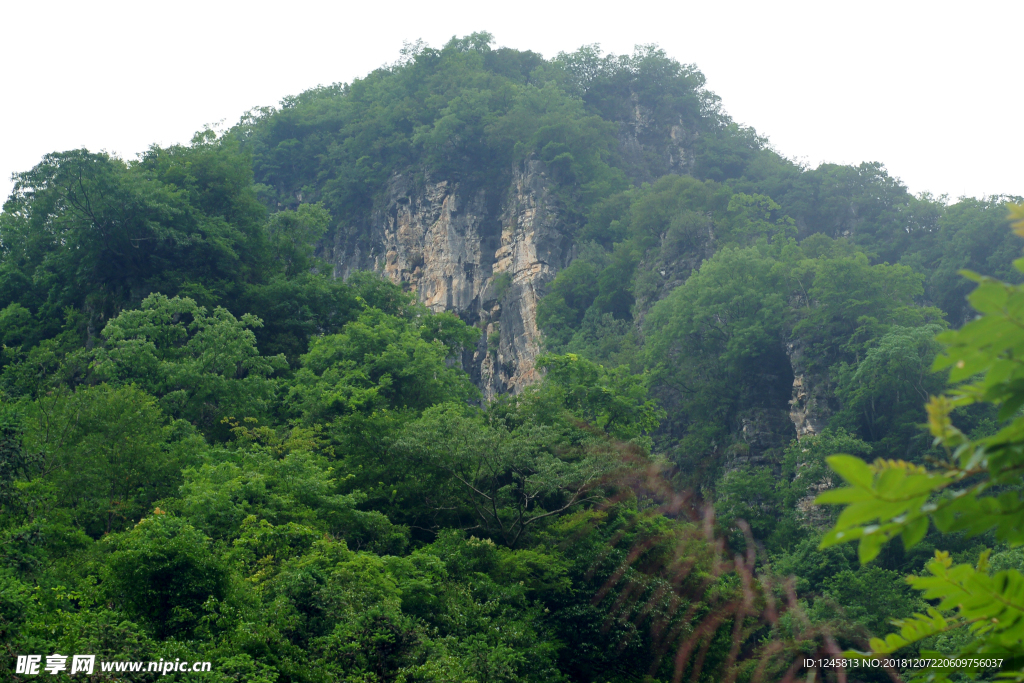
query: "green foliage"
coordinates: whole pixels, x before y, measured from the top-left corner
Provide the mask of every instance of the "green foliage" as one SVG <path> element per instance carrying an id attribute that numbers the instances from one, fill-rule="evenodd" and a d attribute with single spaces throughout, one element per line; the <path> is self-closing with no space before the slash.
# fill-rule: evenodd
<path id="1" fill-rule="evenodd" d="M 707 261 L 686 282 L 653 307 L 645 321 L 647 340 L 645 351 L 654 380 L 670 392 L 675 405 L 674 420 L 696 426 L 686 428 L 692 440 L 683 440 L 684 448 L 702 451 L 709 448 L 711 441 L 724 438 L 720 431 L 708 433 L 702 426 L 726 424 L 735 417 L 743 392 L 752 391 L 759 393 L 761 402 L 771 402 L 773 389 L 766 381 L 767 376 L 785 375 L 788 362 L 781 341 L 793 313 L 788 303 L 790 283 L 781 264 L 753 249 L 726 248 Z"/>
<path id="2" fill-rule="evenodd" d="M 512 276 L 505 271 L 494 276 L 492 283 L 494 294 L 494 298 L 500 301 L 508 290 L 512 283 Z"/>
<path id="3" fill-rule="evenodd" d="M 358 413 L 366 414 L 385 409 L 421 411 L 431 405 L 449 400 L 472 399 L 477 393 L 465 374 L 445 363 L 448 357 L 475 335 L 449 314 L 442 314 L 441 323 L 435 325 L 430 317 L 419 325 L 372 308 L 366 310 L 354 321 L 346 325 L 341 333 L 316 338 L 311 342 L 309 352 L 301 358 L 302 367 L 297 373 L 288 400 L 294 411 L 310 423 Z M 443 334 L 449 327 L 453 332 Z"/>
<path id="4" fill-rule="evenodd" d="M 851 547 L 842 545 L 819 548 L 820 533 L 808 535 L 791 545 L 783 551 L 773 554 L 770 559 L 770 566 L 779 576 L 792 577 L 795 589 L 800 596 L 820 595 L 827 580 L 845 571 L 857 569 L 856 551 Z"/>
<path id="5" fill-rule="evenodd" d="M 777 478 L 771 468 L 764 467 L 745 467 L 725 473 L 715 489 L 719 497 L 716 503 L 716 512 L 719 520 L 723 525 L 730 526 L 738 519 L 744 520 L 749 526 L 755 538 L 763 539 L 771 536 L 777 525 L 781 511 L 785 509 L 782 505 L 782 493 L 776 485 Z"/>
<path id="6" fill-rule="evenodd" d="M 185 471 L 179 507 L 200 530 L 214 538 L 223 539 L 237 536 L 250 516 L 258 512 L 262 518 L 275 525 L 299 523 L 316 528 L 323 522 L 322 531 L 339 528 L 341 517 L 353 509 L 359 499 L 358 495 L 341 495 L 336 492 L 335 481 L 329 467 L 318 457 L 300 451 L 287 454 L 278 459 L 257 450 L 240 452 L 233 458 L 205 463 L 198 468 Z"/>
<path id="7" fill-rule="evenodd" d="M 579 327 L 587 310 L 592 304 L 598 293 L 597 278 L 597 269 L 591 264 L 578 259 L 559 273 L 551 287 L 551 291 L 539 302 L 537 311 L 538 325 L 547 331 L 546 343 L 553 348 L 560 348 L 569 343 L 575 329 Z"/>
<path id="8" fill-rule="evenodd" d="M 783 499 L 786 507 L 792 507 L 795 503 L 818 490 L 832 486 L 832 477 L 826 462 L 827 457 L 837 452 L 843 452 L 866 457 L 873 450 L 870 445 L 841 429 L 837 430 L 825 430 L 820 434 L 809 435 L 791 443 L 783 455 L 782 472 L 789 485 L 786 489 Z"/>
<path id="9" fill-rule="evenodd" d="M 660 177 L 671 172 L 670 161 L 653 150 L 662 149 L 673 136 L 673 126 L 680 126 L 689 131 L 713 128 L 724 118 L 719 110 L 718 97 L 704 89 L 705 77 L 692 65 L 683 65 L 667 57 L 664 51 L 653 45 L 638 46 L 632 55 L 602 55 L 598 45 L 587 45 L 572 53 L 560 53 L 554 61 L 555 74 L 568 93 L 579 97 L 593 110 L 607 120 L 635 123 L 637 108 L 641 106 L 651 125 L 636 126 L 635 131 L 642 152 L 624 160 L 629 175 L 642 181 Z"/>
<path id="10" fill-rule="evenodd" d="M 496 322 L 494 325 L 494 329 L 487 335 L 487 349 L 492 358 L 496 358 L 500 343 L 500 322 Z"/>
<path id="11" fill-rule="evenodd" d="M 189 518 L 196 527 L 214 539 L 236 539 L 234 546 L 272 546 L 278 542 L 264 537 L 264 525 L 268 534 L 287 532 L 318 534 L 328 533 L 345 539 L 356 549 L 367 547 L 382 553 L 401 550 L 407 543 L 407 531 L 394 525 L 380 512 L 355 509 L 367 496 L 359 492 L 344 494 L 338 492 L 338 476 L 325 457 L 302 450 L 291 450 L 305 445 L 300 442 L 293 446 L 286 445 L 287 452 L 276 458 L 259 446 L 240 450 L 231 455 L 215 450 L 199 468 L 185 470 L 179 500 L 172 505 Z"/>
<path id="12" fill-rule="evenodd" d="M 130 526 L 140 519 L 154 502 L 174 491 L 182 468 L 194 457 L 190 451 L 202 441 L 191 435 L 187 425 L 168 424 L 155 399 L 135 386 L 113 386 L 103 384 L 93 387 L 82 387 L 73 392 L 65 389 L 40 398 L 24 407 L 24 447 L 35 459 L 31 479 L 23 485 L 22 493 L 34 514 L 46 514 L 47 510 L 57 509 L 65 511 L 71 523 L 95 537 Z"/>
<path id="13" fill-rule="evenodd" d="M 786 298 L 788 293 L 784 276 L 774 261 L 753 250 L 725 249 L 704 264 L 682 287 L 675 290 L 651 311 L 649 323 L 652 333 L 648 346 L 652 358 L 664 357 L 673 352 L 675 344 L 688 344 L 710 350 L 715 361 L 734 368 L 744 362 L 758 362 L 779 335 L 789 313 Z"/>
<path id="14" fill-rule="evenodd" d="M 644 437 L 657 428 L 664 414 L 648 396 L 647 378 L 642 375 L 633 375 L 625 365 L 610 370 L 572 353 L 562 356 L 549 355 L 538 357 L 537 366 L 547 371 L 547 379 L 554 387 L 560 402 L 575 415 L 618 439 L 636 441 L 650 447 L 649 439 Z"/>
<path id="15" fill-rule="evenodd" d="M 0 419 L 0 507 L 8 505 L 15 501 L 18 496 L 15 486 L 15 481 L 26 474 L 32 459 L 25 453 L 22 443 L 22 427 L 18 415 L 5 414 Z"/>
<path id="16" fill-rule="evenodd" d="M 205 304 L 236 293 L 240 285 L 254 278 L 268 257 L 259 224 L 265 212 L 253 193 L 249 160 L 230 145 L 199 136 L 194 146 L 151 150 L 138 164 L 130 165 L 109 156 L 80 150 L 48 155 L 36 168 L 17 177 L 15 190 L 0 219 L 0 233 L 4 245 L 3 306 L 16 301 L 32 311 L 35 319 L 34 341 L 53 334 L 66 306 L 85 311 L 89 328 L 154 291 L 186 294 Z"/>
<path id="17" fill-rule="evenodd" d="M 519 425 L 505 421 L 487 425 L 480 416 L 466 415 L 463 407 L 447 404 L 429 408 L 420 419 L 407 425 L 393 446 L 406 470 L 431 476 L 427 481 L 406 482 L 404 488 L 419 497 L 437 514 L 446 511 L 465 528 L 477 529 L 513 548 L 542 521 L 593 500 L 599 478 L 615 466 L 610 453 L 595 449 L 561 453 L 558 431 L 532 420 Z"/>
<path id="18" fill-rule="evenodd" d="M 828 578 L 823 584 L 824 600 L 817 601 L 815 606 L 819 612 L 831 609 L 839 612 L 847 625 L 862 626 L 869 633 L 877 633 L 885 630 L 891 620 L 909 618 L 916 612 L 924 611 L 928 605 L 902 579 L 900 573 L 875 566 L 863 566 L 856 570 L 845 569 Z"/>
<path id="19" fill-rule="evenodd" d="M 239 311 L 258 311 L 263 325 L 252 328 L 258 347 L 265 356 L 271 357 L 283 354 L 291 367 L 299 366 L 299 357 L 308 350 L 309 339 L 317 335 L 337 333 L 348 322 L 355 318 L 364 307 L 358 299 L 370 293 L 364 291 L 363 282 L 342 283 L 328 275 L 310 272 L 298 274 L 292 278 L 277 276 L 265 284 L 249 288 L 239 306 Z"/>
<path id="20" fill-rule="evenodd" d="M 1023 287 L 967 273 L 978 284 L 969 301 L 982 315 L 959 330 L 939 335 L 945 349 L 935 362 L 936 369 L 949 369 L 951 381 L 958 383 L 948 396 L 932 398 L 928 405 L 929 425 L 936 444 L 946 452 L 937 469 L 928 469 L 901 461 L 877 461 L 872 466 L 853 456 L 832 456 L 828 462 L 851 486 L 820 495 L 819 502 L 847 504 L 833 529 L 822 541 L 823 546 L 856 539 L 862 562 L 873 560 L 885 542 L 899 534 L 908 549 L 920 541 L 932 523 L 943 533 L 962 531 L 975 536 L 994 530 L 995 538 L 1016 547 L 1024 542 L 1020 487 L 1022 419 L 1018 410 L 1024 403 L 1017 352 L 1023 340 L 1020 316 L 1024 294 Z M 924 598 L 938 600 L 938 610 L 956 610 L 952 621 L 934 611 L 900 623 L 901 634 L 871 642 L 872 650 L 889 652 L 950 628 L 967 624 L 973 637 L 960 651 L 965 654 L 1014 654 L 1020 652 L 1024 639 L 1021 627 L 1024 605 L 1017 604 L 1024 588 L 1024 576 L 1014 567 L 989 575 L 987 549 L 974 567 L 953 563 L 948 553 L 939 551 L 927 567 L 930 577 L 911 577 L 911 585 L 924 591 Z M 1004 426 L 994 435 L 973 440 L 954 426 L 950 416 L 954 407 L 982 402 L 997 405 Z M 1005 668 L 1019 679 L 1019 664 L 1011 658 Z M 946 680 L 947 671 L 932 671 L 932 678 Z M 1024 220 L 1015 228 L 1024 233 Z M 1024 260 L 1014 264 L 1024 270 Z"/>
<path id="21" fill-rule="evenodd" d="M 330 213 L 320 204 L 300 204 L 295 211 L 285 210 L 272 214 L 267 230 L 280 259 L 285 263 L 285 277 L 295 277 L 307 272 L 316 265 L 314 254 L 316 243 L 326 233 L 330 220 Z"/>
<path id="22" fill-rule="evenodd" d="M 15 302 L 10 304 L 0 312 L 0 330 L 2 330 L 2 343 L 4 347 L 18 347 L 31 338 L 33 322 L 31 312 L 19 303 Z"/>
<path id="23" fill-rule="evenodd" d="M 805 309 L 805 314 L 793 331 L 807 344 L 826 367 L 844 360 L 851 361 L 859 359 L 873 342 L 894 325 L 914 327 L 941 319 L 941 313 L 935 309 L 921 308 L 915 305 L 915 299 L 923 294 L 922 277 L 906 266 L 872 265 L 862 253 L 850 258 L 819 258 L 814 266 L 813 282 L 807 291 L 808 298 L 817 305 Z"/>
<path id="24" fill-rule="evenodd" d="M 727 472 L 717 484 L 715 508 L 717 518 L 726 528 L 742 518 L 749 526 L 755 540 L 763 543 L 770 552 L 783 553 L 799 544 L 801 540 L 814 535 L 829 520 L 808 504 L 814 495 L 833 486 L 832 476 L 826 463 L 826 456 L 839 451 L 850 453 L 867 454 L 872 450 L 868 444 L 841 429 L 805 436 L 792 442 L 782 455 L 780 462 L 767 466 L 743 466 Z M 801 567 L 800 571 L 791 572 L 802 580 L 816 573 L 808 567 Z"/>
<path id="25" fill-rule="evenodd" d="M 932 364 L 938 351 L 935 335 L 943 328 L 935 324 L 913 328 L 895 326 L 873 344 L 855 368 L 841 364 L 837 370 L 837 396 L 843 404 L 843 410 L 838 419 L 877 444 L 879 452 L 904 452 L 907 458 L 927 447 L 924 443 L 914 448 L 914 442 L 923 442 L 925 437 L 916 426 L 926 419 L 921 405 L 930 396 L 940 392 L 946 383 L 942 373 L 932 373 Z"/>
<path id="26" fill-rule="evenodd" d="M 109 322 L 102 332 L 106 345 L 97 351 L 95 365 L 96 376 L 108 381 L 125 383 L 134 382 L 159 398 L 165 410 L 176 417 L 188 420 L 209 434 L 225 416 L 264 416 L 277 389 L 269 376 L 287 366 L 283 356 L 267 358 L 259 355 L 252 330 L 263 323 L 255 316 L 247 314 L 238 319 L 220 306 L 210 314 L 191 299 L 153 294 L 146 298 L 137 310 L 125 311 Z"/>
<path id="27" fill-rule="evenodd" d="M 349 84 L 318 88 L 285 100 L 280 109 L 253 111 L 233 133 L 253 153 L 255 173 L 276 206 L 291 207 L 303 202 L 322 201 L 335 218 L 335 227 L 346 229 L 357 224 L 356 216 L 366 215 L 390 176 L 414 169 L 436 176 L 456 176 L 488 186 L 507 176 L 514 164 L 533 158 L 543 163 L 569 203 L 583 207 L 627 186 L 624 173 L 610 164 L 616 126 L 589 111 L 585 103 L 565 92 L 564 71 L 550 67 L 534 53 L 491 47 L 492 38 L 483 33 L 470 40 L 453 39 L 441 49 L 415 46 L 402 62 Z M 665 74 L 663 78 L 678 80 L 679 88 L 692 91 L 704 82 L 679 80 L 678 75 Z M 662 55 L 653 59 L 679 66 Z"/>
<path id="28" fill-rule="evenodd" d="M 590 45 L 547 61 L 535 53 L 493 47 L 492 35 L 477 32 L 437 48 L 408 44 L 400 60 L 351 83 L 319 87 L 250 114 L 225 135 L 202 131 L 187 145 L 151 148 L 135 162 L 80 150 L 51 154 L 18 178 L 0 219 L 0 638 L 9 652 L 93 652 L 105 659 L 211 660 L 216 669 L 203 680 L 295 683 L 414 681 L 554 681 L 783 680 L 800 656 L 858 646 L 893 619 L 901 633 L 867 641 L 873 651 L 1020 652 L 1020 451 L 1020 280 L 1001 199 L 916 198 L 881 165 L 800 167 L 775 152 L 765 137 L 728 119 L 698 70 L 649 45 L 617 57 Z M 350 272 L 379 246 L 372 230 L 395 182 L 416 189 L 443 182 L 498 209 L 518 172 L 538 182 L 570 248 L 537 306 L 542 382 L 484 403 L 463 363 L 480 363 L 479 331 L 453 312 L 431 313 L 410 293 L 374 273 Z M 1004 280 L 980 278 L 970 304 L 983 315 L 971 323 L 958 270 L 967 267 Z M 520 293 L 509 273 L 497 273 L 480 296 L 492 303 Z M 929 405 L 933 446 L 921 436 L 922 400 L 941 391 L 948 376 L 955 388 Z M 838 516 L 808 505 L 818 495 L 849 504 Z M 491 319 L 487 350 L 496 355 L 501 322 Z M 827 462 L 854 486 L 837 491 Z"/>
<path id="29" fill-rule="evenodd" d="M 227 590 L 227 572 L 217 557 L 210 552 L 210 541 L 184 520 L 164 514 L 156 514 L 142 520 L 134 529 L 109 541 L 115 549 L 109 561 L 106 590 L 112 599 L 123 604 L 130 613 L 152 625 L 157 634 L 164 636 L 178 632 L 187 633 L 196 627 L 208 602 L 223 598 Z"/>
<path id="30" fill-rule="evenodd" d="M 768 243 L 778 239 L 784 239 L 796 236 L 797 230 L 794 219 L 782 213 L 782 207 L 766 195 L 750 195 L 738 193 L 730 198 L 727 210 L 731 220 L 729 239 L 743 246 L 761 241 Z"/>

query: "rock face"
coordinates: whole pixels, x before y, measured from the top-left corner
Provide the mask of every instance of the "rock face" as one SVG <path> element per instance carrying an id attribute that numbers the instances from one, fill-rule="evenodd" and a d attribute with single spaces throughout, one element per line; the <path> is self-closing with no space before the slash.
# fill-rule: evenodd
<path id="1" fill-rule="evenodd" d="M 785 346 L 793 371 L 793 381 L 789 415 L 798 438 L 819 433 L 826 427 L 833 412 L 831 403 L 833 394 L 827 378 L 811 371 L 805 362 L 803 345 L 798 341 L 791 341 Z"/>
<path id="2" fill-rule="evenodd" d="M 389 183 L 382 204 L 372 215 L 368 244 L 347 244 L 337 239 L 331 252 L 336 274 L 343 277 L 358 269 L 372 269 L 417 294 L 420 301 L 435 311 L 452 310 L 468 324 L 480 327 L 483 332 L 478 348 L 465 354 L 464 365 L 488 399 L 503 392 L 516 392 L 539 378 L 534 362 L 540 351 L 541 334 L 536 323 L 536 307 L 545 286 L 573 256 L 567 214 L 553 192 L 543 162 L 529 159 L 512 170 L 509 183 L 499 191 L 443 179 L 425 179 L 417 184 L 410 173 L 395 175 Z"/>
<path id="3" fill-rule="evenodd" d="M 333 262 L 336 276 L 345 277 L 357 270 L 374 270 L 417 295 L 420 301 L 435 311 L 451 310 L 483 332 L 477 347 L 464 353 L 463 365 L 488 399 L 506 392 L 515 393 L 540 378 L 535 362 L 541 350 L 541 333 L 537 324 L 537 305 L 547 285 L 574 257 L 571 236 L 576 225 L 556 194 L 544 163 L 532 158 L 514 167 L 500 185 L 483 186 L 451 179 L 424 177 L 411 172 L 393 175 L 378 206 L 363 229 L 324 245 L 324 255 Z M 797 340 L 784 345 L 793 377 L 769 375 L 751 379 L 757 388 L 736 417 L 727 459 L 730 466 L 765 464 L 775 460 L 791 439 L 822 432 L 831 414 L 829 381 L 807 369 L 801 344 Z M 715 252 L 715 238 L 711 222 L 683 250 L 658 250 L 663 257 L 642 264 L 637 306 L 641 313 L 685 280 L 701 261 Z M 622 149 L 640 154 L 646 149 L 641 142 L 644 122 L 640 109 L 632 126 L 623 126 Z M 678 146 L 666 152 L 668 164 L 682 172 L 690 162 L 679 132 Z M 679 437 L 670 418 L 662 427 L 659 442 L 675 442 Z M 663 405 L 672 413 L 673 398 L 659 395 Z"/>
<path id="4" fill-rule="evenodd" d="M 812 371 L 805 360 L 804 348 L 799 339 L 786 344 L 786 349 L 793 371 L 792 395 L 789 416 L 798 439 L 822 433 L 833 413 L 833 390 L 826 376 Z M 813 505 L 818 494 L 833 487 L 834 483 L 831 475 L 826 475 L 823 479 L 811 485 L 807 494 L 796 503 L 797 512 L 805 522 L 824 531 L 831 526 L 830 515 L 820 506 Z M 806 466 L 804 462 L 798 462 L 798 467 Z"/>
<path id="5" fill-rule="evenodd" d="M 694 131 L 686 126 L 682 118 L 659 120 L 652 108 L 644 104 L 637 92 L 630 92 L 628 107 L 624 107 L 616 121 L 618 126 L 617 137 L 622 163 L 629 174 L 639 182 L 652 182 L 667 174 L 687 175 L 692 171 L 695 159 L 693 150 L 697 137 Z"/>
<path id="6" fill-rule="evenodd" d="M 736 445 L 742 444 L 744 448 L 740 449 L 734 448 L 726 468 L 747 464 L 759 466 L 770 465 L 779 461 L 783 452 L 793 438 L 793 429 L 786 419 L 785 411 L 769 406 L 764 406 L 741 412 L 739 419 L 739 429 L 734 431 L 739 438 Z"/>

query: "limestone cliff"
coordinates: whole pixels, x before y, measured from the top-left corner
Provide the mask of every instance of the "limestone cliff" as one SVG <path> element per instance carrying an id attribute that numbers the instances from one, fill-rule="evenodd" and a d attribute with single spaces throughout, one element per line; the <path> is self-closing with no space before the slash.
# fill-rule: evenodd
<path id="1" fill-rule="evenodd" d="M 325 245 L 325 255 L 333 261 L 336 275 L 344 277 L 356 270 L 374 270 L 414 293 L 427 306 L 436 311 L 449 310 L 483 331 L 478 346 L 464 355 L 463 365 L 488 399 L 505 392 L 515 393 L 539 378 L 535 363 L 543 343 L 536 319 L 537 304 L 550 280 L 573 258 L 574 219 L 561 202 L 543 161 L 533 158 L 514 166 L 501 182 L 485 184 L 425 175 L 414 169 L 392 176 L 366 225 Z M 727 460 L 734 466 L 772 461 L 792 438 L 821 432 L 830 415 L 828 382 L 804 368 L 802 347 L 795 341 L 784 346 L 793 374 L 766 372 L 750 378 L 751 388 L 732 424 L 733 443 Z M 711 222 L 678 248 L 665 245 L 642 263 L 637 288 L 638 323 L 651 305 L 684 282 L 701 261 L 715 252 L 715 238 Z M 666 446 L 678 438 L 671 416 L 660 430 L 659 442 Z M 642 129 L 640 114 L 627 139 L 642 150 L 636 132 Z M 674 413 L 672 396 L 657 394 L 670 415 Z M 683 145 L 674 151 L 685 159 Z M 678 164 L 679 156 L 667 155 Z"/>
<path id="2" fill-rule="evenodd" d="M 619 153 L 623 164 L 630 176 L 640 182 L 653 182 L 663 175 L 670 174 L 686 175 L 692 171 L 695 159 L 693 149 L 698 134 L 691 127 L 685 125 L 681 116 L 675 120 L 659 121 L 652 108 L 642 103 L 637 93 L 631 92 L 628 105 L 617 120 Z"/>
<path id="3" fill-rule="evenodd" d="M 832 388 L 827 377 L 812 371 L 805 361 L 803 344 L 797 340 L 787 342 L 786 349 L 793 372 L 792 395 L 789 414 L 798 438 L 819 433 L 825 428 L 833 412 L 832 401 L 834 401 Z"/>
<path id="4" fill-rule="evenodd" d="M 541 334 L 536 323 L 536 306 L 544 287 L 571 258 L 571 226 L 567 225 L 567 213 L 553 191 L 543 162 L 532 159 L 516 166 L 499 189 L 445 179 L 421 178 L 418 183 L 412 173 L 397 174 L 390 180 L 382 201 L 371 217 L 368 244 L 347 244 L 339 238 L 332 251 L 336 274 L 343 276 L 356 269 L 370 268 L 416 293 L 420 301 L 435 311 L 452 310 L 469 324 L 479 326 L 483 332 L 478 348 L 466 354 L 463 364 L 488 398 L 503 392 L 516 392 L 538 378 L 534 362 L 541 349 Z"/>

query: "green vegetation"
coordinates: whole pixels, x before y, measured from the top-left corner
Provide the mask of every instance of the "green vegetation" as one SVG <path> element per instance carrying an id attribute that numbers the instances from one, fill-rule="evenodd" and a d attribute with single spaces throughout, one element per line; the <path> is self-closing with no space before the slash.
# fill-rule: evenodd
<path id="1" fill-rule="evenodd" d="M 997 543 L 1016 547 L 1024 543 L 1024 504 L 1021 495 L 1022 444 L 1024 440 L 1024 420 L 1019 411 L 1024 402 L 1019 355 L 1023 339 L 1021 321 L 1024 287 L 968 272 L 969 278 L 979 284 L 968 300 L 982 315 L 962 328 L 939 336 L 946 350 L 935 362 L 936 368 L 949 368 L 954 387 L 945 395 L 931 398 L 928 407 L 930 432 L 943 453 L 929 468 L 902 461 L 877 459 L 872 465 L 849 455 L 833 455 L 828 462 L 851 486 L 822 493 L 818 502 L 847 504 L 834 527 L 822 540 L 822 546 L 857 540 L 859 558 L 866 563 L 876 558 L 885 543 L 899 535 L 906 551 L 920 544 L 932 525 L 943 534 L 963 533 L 973 537 L 991 535 Z M 900 631 L 870 641 L 870 652 L 885 655 L 922 642 L 938 644 L 940 635 L 947 644 L 952 636 L 962 656 L 1006 657 L 1012 660 L 1007 669 L 1018 669 L 1011 677 L 1020 681 L 1021 643 L 1024 638 L 1024 569 L 1019 548 L 992 555 L 993 548 L 985 548 L 974 563 L 955 564 L 949 552 L 939 549 L 925 567 L 931 576 L 910 577 L 909 583 L 933 603 L 894 624 Z M 967 436 L 951 419 L 957 407 L 978 404 L 997 405 L 1001 430 L 981 438 Z M 947 680 L 951 670 L 977 671 L 977 664 L 963 667 L 938 667 L 916 675 L 923 680 Z M 1024 236 L 1024 206 L 1017 206 L 1015 232 Z M 1014 266 L 1024 273 L 1024 259 L 1017 259 Z"/>
<path id="2" fill-rule="evenodd" d="M 1004 656 L 1003 672 L 1021 678 L 1024 637 L 1021 470 L 1024 388 L 1019 370 L 1024 264 L 1006 210 L 1021 198 L 960 199 L 913 196 L 878 163 L 806 169 L 780 156 L 762 136 L 729 120 L 695 67 L 680 65 L 652 46 L 618 57 L 589 46 L 554 58 L 493 46 L 482 32 L 433 48 L 409 45 L 398 62 L 353 83 L 317 88 L 248 115 L 223 135 L 202 131 L 187 145 L 151 149 L 132 162 L 82 150 L 51 154 L 17 179 L 0 219 L 0 656 L 90 652 L 102 660 L 211 660 L 214 670 L 187 680 L 293 683 L 360 681 L 663 683 L 679 680 L 781 680 L 805 660 L 843 652 Z M 498 361 L 501 327 L 487 335 L 452 312 L 431 312 L 401 287 L 366 271 L 335 279 L 333 248 L 369 251 L 371 218 L 396 173 L 419 185 L 445 179 L 500 196 L 518 164 L 543 167 L 575 256 L 547 286 L 535 313 L 544 335 L 543 380 L 518 393 L 485 400 L 461 362 L 477 348 Z M 499 304 L 518 291 L 509 273 L 489 284 Z M 964 680 L 969 671 L 906 671 L 931 680 Z M 889 681 L 885 671 L 860 669 L 855 680 Z"/>

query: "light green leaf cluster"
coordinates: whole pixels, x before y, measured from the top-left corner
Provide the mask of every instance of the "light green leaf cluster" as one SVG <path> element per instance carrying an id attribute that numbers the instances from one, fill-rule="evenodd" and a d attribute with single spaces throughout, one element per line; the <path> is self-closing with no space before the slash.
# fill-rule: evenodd
<path id="1" fill-rule="evenodd" d="M 859 555 L 862 562 L 869 562 L 877 556 L 882 545 L 897 534 L 901 535 L 907 548 L 917 544 L 927 531 L 927 511 L 921 512 L 932 493 L 939 490 L 949 483 L 943 476 L 906 462 L 877 460 L 872 467 L 854 456 L 838 455 L 827 459 L 830 466 L 853 486 L 822 493 L 815 501 L 819 503 L 847 504 L 833 530 L 826 535 L 822 542 L 824 547 L 837 543 L 860 539 Z M 883 524 L 866 524 L 880 519 Z"/>
<path id="2" fill-rule="evenodd" d="M 446 363 L 454 348 L 470 342 L 473 336 L 466 336 L 466 327 L 460 323 L 457 329 L 451 313 L 428 317 L 423 324 L 389 315 L 378 309 L 368 308 L 354 321 L 347 324 L 341 333 L 313 338 L 287 398 L 293 410 L 307 420 L 328 420 L 335 417 L 390 409 L 420 411 L 433 404 L 453 400 L 475 398 L 477 391 L 464 373 Z"/>
<path id="3" fill-rule="evenodd" d="M 896 652 L 906 646 L 920 641 L 926 638 L 948 630 L 950 623 L 942 614 L 933 608 L 929 608 L 926 614 L 916 614 L 908 619 L 894 621 L 894 625 L 900 628 L 899 633 L 890 634 L 883 639 L 879 638 L 872 638 L 869 642 L 872 652 L 879 654 L 888 654 Z"/>
<path id="4" fill-rule="evenodd" d="M 545 355 L 537 358 L 537 366 L 545 369 L 552 388 L 566 408 L 593 425 L 620 439 L 638 441 L 649 448 L 650 444 L 646 435 L 657 428 L 664 413 L 648 395 L 648 376 L 631 374 L 628 367 L 623 366 L 609 369 L 572 353 L 563 355 Z"/>
<path id="5" fill-rule="evenodd" d="M 202 428 L 209 429 L 226 416 L 253 416 L 265 414 L 276 390 L 271 374 L 288 366 L 283 355 L 266 357 L 259 354 L 253 329 L 262 325 L 260 319 L 250 314 L 237 318 L 220 306 L 211 313 L 191 299 L 153 294 L 143 300 L 139 309 L 125 311 L 109 322 L 102 332 L 108 343 L 96 351 L 95 370 L 99 378 L 118 383 L 135 383 L 160 399 L 163 407 L 173 416 L 187 419 Z"/>

